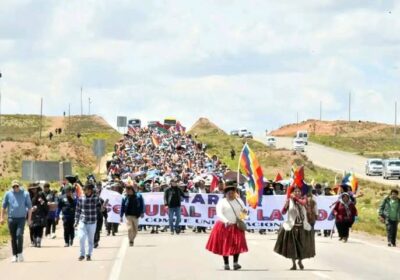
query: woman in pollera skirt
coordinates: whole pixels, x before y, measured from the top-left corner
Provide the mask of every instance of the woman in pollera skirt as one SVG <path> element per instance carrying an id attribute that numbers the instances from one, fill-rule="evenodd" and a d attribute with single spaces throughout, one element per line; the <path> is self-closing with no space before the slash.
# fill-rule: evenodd
<path id="1" fill-rule="evenodd" d="M 287 212 L 288 216 L 278 233 L 278 236 L 274 251 L 284 257 L 292 259 L 293 266 L 292 264 L 291 270 L 297 270 L 296 261 L 298 259 L 298 266 L 303 271 L 304 267 L 302 260 L 307 258 L 311 258 L 315 256 L 315 242 L 313 230 L 307 219 L 307 214 L 305 206 L 308 200 L 302 198 L 300 188 L 295 187 L 284 207 L 283 214 Z"/>
<path id="2" fill-rule="evenodd" d="M 241 268 L 238 262 L 240 254 L 248 251 L 247 244 L 245 237 L 245 232 L 239 229 L 236 224 L 237 218 L 243 218 L 248 212 L 243 202 L 240 198 L 237 192 L 237 186 L 235 182 L 228 182 L 224 189 L 224 198 L 219 200 L 216 209 L 218 220 L 215 224 L 210 235 L 206 248 L 208 250 L 223 257 L 225 270 L 230 270 L 229 261 L 229 256 L 233 256 L 233 269 L 237 270 Z"/>

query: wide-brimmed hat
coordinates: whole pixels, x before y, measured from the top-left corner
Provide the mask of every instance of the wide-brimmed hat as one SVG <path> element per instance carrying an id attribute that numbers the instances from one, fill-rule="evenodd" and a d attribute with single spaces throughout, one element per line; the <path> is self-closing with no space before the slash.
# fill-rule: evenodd
<path id="1" fill-rule="evenodd" d="M 223 191 L 225 192 L 223 193 L 226 193 L 232 190 L 235 191 L 237 190 L 237 182 L 235 181 L 226 181 L 225 186 Z"/>

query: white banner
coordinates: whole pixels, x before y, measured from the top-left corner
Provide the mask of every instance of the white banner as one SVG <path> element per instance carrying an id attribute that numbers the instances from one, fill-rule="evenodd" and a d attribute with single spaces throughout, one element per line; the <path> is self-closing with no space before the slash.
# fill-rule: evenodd
<path id="1" fill-rule="evenodd" d="M 182 220 L 181 225 L 210 227 L 217 221 L 216 210 L 216 204 L 223 195 L 211 194 L 190 194 L 189 198 L 182 201 Z M 287 196 L 281 195 L 274 196 L 264 196 L 261 205 L 255 209 L 248 208 L 250 212 L 249 217 L 246 222 L 249 229 L 278 229 L 287 217 L 281 213 Z M 140 219 L 139 225 L 168 225 L 168 211 L 164 208 L 163 193 L 144 193 L 143 196 L 145 204 L 145 213 L 144 218 Z M 320 196 L 316 199 L 319 212 L 319 216 L 314 229 L 323 230 L 329 230 L 333 228 L 334 222 L 331 205 L 337 200 L 337 196 Z"/>
<path id="2" fill-rule="evenodd" d="M 121 209 L 122 195 L 119 193 L 115 191 L 104 189 L 103 189 L 100 195 L 100 197 L 106 202 L 107 211 L 108 213 L 107 222 L 114 223 L 119 223 L 120 221 L 120 213 Z"/>

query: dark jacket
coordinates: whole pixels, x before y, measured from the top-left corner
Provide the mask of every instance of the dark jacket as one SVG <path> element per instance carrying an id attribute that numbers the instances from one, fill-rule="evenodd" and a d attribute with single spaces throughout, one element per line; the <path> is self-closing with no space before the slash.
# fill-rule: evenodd
<path id="1" fill-rule="evenodd" d="M 164 205 L 169 206 L 167 207 L 172 208 L 181 207 L 181 198 L 185 198 L 186 197 L 184 192 L 178 187 L 170 187 L 166 189 L 164 193 Z"/>
<path id="2" fill-rule="evenodd" d="M 127 195 L 122 199 L 120 215 L 121 219 L 124 215 L 129 216 L 134 216 L 138 218 L 145 212 L 145 207 L 143 198 L 141 194 L 140 193 L 136 193 L 133 195 Z"/>
<path id="3" fill-rule="evenodd" d="M 42 227 L 46 226 L 47 217 L 48 213 L 48 208 L 47 201 L 44 194 L 40 192 L 37 196 L 32 199 L 32 205 L 33 209 L 32 214 L 32 227 Z"/>
<path id="4" fill-rule="evenodd" d="M 59 199 L 58 204 L 57 217 L 58 219 L 61 212 L 63 215 L 63 220 L 70 220 L 70 219 L 74 220 L 75 216 L 76 206 L 77 202 L 76 198 L 72 197 L 73 198 L 69 198 L 65 195 Z"/>

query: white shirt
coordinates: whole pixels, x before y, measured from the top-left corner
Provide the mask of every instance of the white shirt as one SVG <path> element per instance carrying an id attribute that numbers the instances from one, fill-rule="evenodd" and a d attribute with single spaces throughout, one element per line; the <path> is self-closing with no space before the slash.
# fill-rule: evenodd
<path id="1" fill-rule="evenodd" d="M 224 198 L 219 200 L 217 204 L 216 209 L 217 216 L 221 222 L 226 223 L 228 222 L 234 224 L 236 223 L 236 217 L 239 216 L 243 208 L 246 209 L 245 205 L 244 204 L 240 198 L 235 199 L 237 200 L 232 200 L 228 202 L 228 198 Z M 235 212 L 233 211 L 232 207 L 234 208 Z M 236 216 L 235 214 L 236 211 Z"/>

